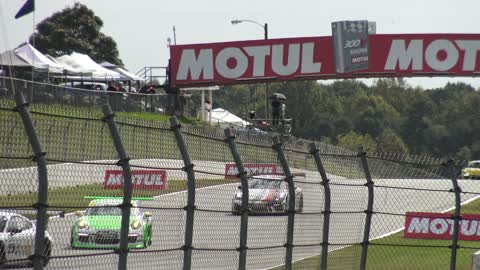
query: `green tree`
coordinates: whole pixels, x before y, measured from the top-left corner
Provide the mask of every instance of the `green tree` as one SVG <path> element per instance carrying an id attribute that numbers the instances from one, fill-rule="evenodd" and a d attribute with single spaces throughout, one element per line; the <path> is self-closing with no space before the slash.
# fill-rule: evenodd
<path id="1" fill-rule="evenodd" d="M 392 128 L 396 126 L 399 120 L 399 113 L 380 96 L 372 95 L 368 95 L 361 93 L 354 96 L 349 100 L 351 101 L 348 107 L 350 112 L 350 115 L 354 122 L 355 130 L 363 134 L 369 134 L 374 137 L 378 137 L 383 130 L 387 128 Z"/>
<path id="2" fill-rule="evenodd" d="M 359 146 L 363 146 L 364 150 L 368 152 L 376 152 L 377 150 L 377 144 L 373 138 L 368 134 L 363 135 L 352 131 L 346 134 L 342 134 L 337 136 L 337 146 L 341 147 L 355 151 L 357 151 Z"/>
<path id="3" fill-rule="evenodd" d="M 377 139 L 377 151 L 379 152 L 402 153 L 408 153 L 409 151 L 407 146 L 400 136 L 391 129 L 385 129 L 380 135 Z"/>
<path id="4" fill-rule="evenodd" d="M 30 37 L 30 43 L 35 45 L 36 48 L 43 53 L 56 57 L 74 52 L 77 52 L 89 55 L 94 61 L 99 62 L 107 61 L 123 67 L 116 44 L 114 39 L 100 32 L 103 26 L 103 22 L 94 12 L 84 5 L 76 2 L 73 7 L 68 7 L 61 11 L 56 13 L 40 22 L 37 26 L 37 32 Z"/>

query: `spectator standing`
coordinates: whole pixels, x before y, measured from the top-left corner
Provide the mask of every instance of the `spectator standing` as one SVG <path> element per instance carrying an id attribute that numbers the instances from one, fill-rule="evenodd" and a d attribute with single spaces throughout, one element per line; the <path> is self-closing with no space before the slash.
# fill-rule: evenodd
<path id="1" fill-rule="evenodd" d="M 113 82 L 109 82 L 107 89 L 107 91 L 116 91 L 116 89 Z"/>
<path id="2" fill-rule="evenodd" d="M 279 100 L 278 98 L 274 98 L 271 103 L 272 109 L 272 125 L 276 125 L 279 123 L 280 113 L 280 108 L 282 104 Z"/>

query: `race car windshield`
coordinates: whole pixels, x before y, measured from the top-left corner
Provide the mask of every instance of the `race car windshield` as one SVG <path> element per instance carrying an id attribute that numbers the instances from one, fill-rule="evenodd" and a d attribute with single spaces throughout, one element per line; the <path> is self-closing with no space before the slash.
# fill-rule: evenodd
<path id="1" fill-rule="evenodd" d="M 472 162 L 468 164 L 467 167 L 474 168 L 480 168 L 480 162 Z"/>
<path id="2" fill-rule="evenodd" d="M 261 179 L 251 178 L 249 181 L 249 188 L 252 189 L 278 189 L 282 187 L 282 180 L 278 179 L 280 180 Z"/>
<path id="3" fill-rule="evenodd" d="M 6 226 L 8 219 L 7 217 L 3 216 L 1 216 L 0 219 L 0 232 L 3 232 Z"/>
<path id="4" fill-rule="evenodd" d="M 113 216 L 117 215 L 120 216 L 122 215 L 121 210 L 120 208 L 116 207 L 98 207 L 94 208 L 90 208 L 86 210 L 86 215 L 97 216 L 102 216 L 104 215 Z"/>

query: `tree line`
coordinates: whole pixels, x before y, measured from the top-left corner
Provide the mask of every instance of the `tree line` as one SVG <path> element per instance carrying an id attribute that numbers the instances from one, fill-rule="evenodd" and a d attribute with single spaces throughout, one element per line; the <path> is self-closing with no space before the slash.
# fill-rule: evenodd
<path id="1" fill-rule="evenodd" d="M 443 87 L 435 89 L 424 89 L 407 85 L 401 77 L 397 79 L 379 79 L 370 86 L 356 80 L 337 81 L 331 84 L 324 84 L 313 81 L 301 81 L 281 83 L 273 83 L 269 85 L 269 93 L 279 92 L 287 96 L 286 104 L 288 117 L 294 119 L 293 135 L 307 139 L 317 140 L 355 150 L 361 144 L 369 151 L 419 154 L 440 157 L 452 157 L 458 159 L 480 159 L 480 91 L 476 91 L 472 86 L 464 83 L 448 83 Z M 264 85 L 249 85 L 228 86 L 214 93 L 214 107 L 222 107 L 246 119 L 249 111 L 255 110 L 258 117 L 265 117 L 265 94 Z"/>

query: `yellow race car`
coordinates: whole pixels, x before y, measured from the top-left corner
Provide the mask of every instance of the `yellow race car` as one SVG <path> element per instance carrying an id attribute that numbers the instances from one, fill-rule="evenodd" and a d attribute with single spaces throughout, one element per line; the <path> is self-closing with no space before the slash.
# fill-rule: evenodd
<path id="1" fill-rule="evenodd" d="M 462 179 L 480 179 L 480 160 L 476 160 L 468 163 L 466 167 L 462 169 Z"/>

